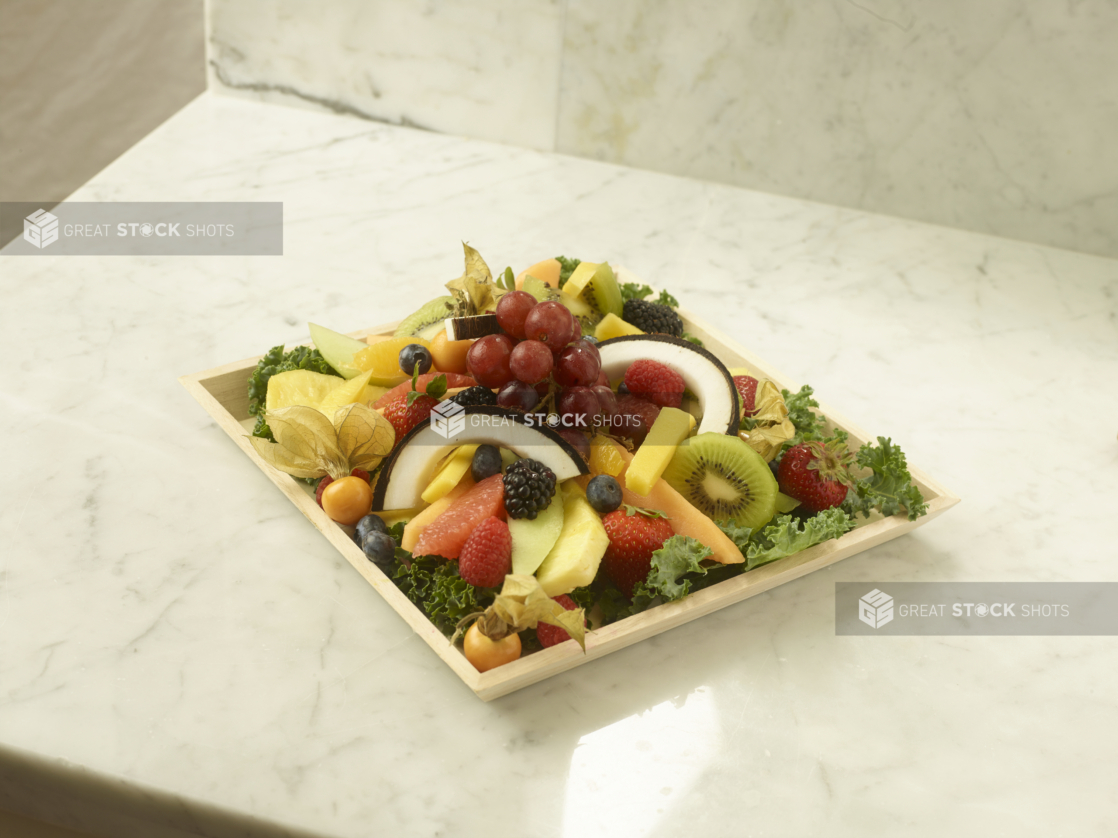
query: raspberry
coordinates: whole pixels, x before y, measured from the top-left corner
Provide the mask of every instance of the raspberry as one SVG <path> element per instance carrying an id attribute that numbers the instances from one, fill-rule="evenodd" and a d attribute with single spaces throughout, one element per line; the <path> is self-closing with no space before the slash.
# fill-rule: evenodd
<path id="1" fill-rule="evenodd" d="M 741 400 L 742 416 L 752 416 L 756 409 L 755 400 L 757 387 L 759 383 L 757 379 L 750 376 L 734 376 L 733 381 Z"/>
<path id="2" fill-rule="evenodd" d="M 316 488 L 316 501 L 321 508 L 322 504 L 322 495 L 324 490 L 329 484 L 333 482 L 333 478 L 328 475 L 321 478 Z"/>
<path id="3" fill-rule="evenodd" d="M 620 436 L 628 437 L 638 444 L 642 442 L 658 416 L 661 408 L 646 399 L 629 394 L 618 395 L 618 406 L 617 413 L 610 420 L 610 433 Z"/>
<path id="4" fill-rule="evenodd" d="M 537 636 L 542 646 L 546 648 L 556 645 L 570 639 L 569 633 L 564 629 L 544 623 L 539 623 L 536 628 Z M 575 610 L 578 606 L 567 594 L 552 598 L 561 604 L 566 611 Z"/>
<path id="5" fill-rule="evenodd" d="M 634 361 L 625 373 L 624 382 L 629 392 L 634 395 L 641 396 L 662 407 L 680 407 L 685 386 L 682 376 L 662 363 L 646 359 Z"/>
<path id="6" fill-rule="evenodd" d="M 371 482 L 371 477 L 369 472 L 363 469 L 358 468 L 354 468 L 351 472 L 351 476 L 359 477 L 367 483 Z"/>
<path id="7" fill-rule="evenodd" d="M 484 520 L 470 535 L 464 545 L 458 558 L 459 566 L 459 575 L 468 583 L 477 587 L 495 587 L 500 585 L 511 570 L 511 554 L 512 544 L 508 524 L 496 517 L 491 517 Z"/>
<path id="8" fill-rule="evenodd" d="M 549 507 L 556 490 L 556 476 L 550 469 L 537 461 L 530 459 L 523 459 L 515 462 L 507 468 L 504 476 L 505 506 L 508 516 L 512 518 L 534 520 L 539 512 Z"/>

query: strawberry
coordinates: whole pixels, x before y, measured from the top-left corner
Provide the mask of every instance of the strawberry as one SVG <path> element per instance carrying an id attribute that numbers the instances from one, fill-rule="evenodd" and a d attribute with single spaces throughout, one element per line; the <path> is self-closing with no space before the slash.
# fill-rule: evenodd
<path id="1" fill-rule="evenodd" d="M 459 566 L 459 574 L 466 582 L 477 587 L 495 587 L 501 584 L 506 576 L 511 570 L 511 536 L 507 523 L 496 517 L 491 517 L 484 520 L 470 535 L 463 546 L 458 558 Z"/>
<path id="2" fill-rule="evenodd" d="M 670 522 L 659 513 L 637 509 L 631 506 L 626 506 L 604 516 L 602 522 L 610 541 L 602 561 L 602 568 L 615 585 L 627 596 L 632 596 L 634 586 L 646 579 L 651 568 L 651 557 L 673 533 Z"/>
<path id="3" fill-rule="evenodd" d="M 411 430 L 429 419 L 431 413 L 438 403 L 436 399 L 424 394 L 408 403 L 410 392 L 401 395 L 381 407 L 380 411 L 393 426 L 395 430 L 397 443 Z"/>
<path id="4" fill-rule="evenodd" d="M 536 629 L 538 639 L 543 647 L 547 648 L 569 640 L 570 636 L 567 631 L 561 628 L 540 622 Z M 566 611 L 575 610 L 578 606 L 567 594 L 552 598 L 561 604 Z"/>
<path id="5" fill-rule="evenodd" d="M 643 397 L 661 407 L 680 407 L 685 386 L 682 376 L 662 363 L 647 359 L 641 359 L 632 363 L 625 373 L 624 382 L 630 393 Z"/>
<path id="6" fill-rule="evenodd" d="M 756 392 L 759 383 L 757 379 L 750 376 L 733 376 L 733 381 L 739 395 L 741 402 L 741 412 L 743 417 L 752 416 L 756 410 L 755 402 Z"/>
<path id="7" fill-rule="evenodd" d="M 387 401 L 382 400 L 377 402 L 379 411 L 394 426 L 396 444 L 409 432 L 417 426 L 428 420 L 432 411 L 447 391 L 447 378 L 445 374 L 441 374 L 423 384 L 423 390 L 419 386 L 418 365 L 413 373 L 411 390 L 401 392 Z"/>
<path id="8" fill-rule="evenodd" d="M 805 510 L 814 513 L 838 506 L 844 501 L 849 487 L 854 482 L 849 470 L 854 458 L 842 442 L 823 443 L 815 441 L 796 445 L 786 451 L 779 463 L 777 474 L 780 491 L 799 501 Z"/>

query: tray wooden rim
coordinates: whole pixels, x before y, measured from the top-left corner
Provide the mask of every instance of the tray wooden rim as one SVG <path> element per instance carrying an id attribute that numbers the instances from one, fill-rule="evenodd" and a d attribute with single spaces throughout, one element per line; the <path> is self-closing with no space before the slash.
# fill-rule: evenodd
<path id="1" fill-rule="evenodd" d="M 913 522 L 899 516 L 872 521 L 838 538 L 697 592 L 680 601 L 669 603 L 589 633 L 585 655 L 574 643 L 560 644 L 485 673 L 478 673 L 466 659 L 385 574 L 370 562 L 345 532 L 333 522 L 294 479 L 266 464 L 251 446 L 243 426 L 226 405 L 234 402 L 247 404 L 245 377 L 241 377 L 239 393 L 232 388 L 240 373 L 254 368 L 261 355 L 180 377 L 178 381 L 232 439 L 388 603 L 481 700 L 490 701 L 818 570 L 920 527 L 959 503 L 961 499 L 910 462 L 908 467 L 927 499 L 928 514 Z M 746 366 L 791 391 L 799 388 L 795 383 L 760 358 L 682 308 L 679 312 L 690 331 L 721 359 L 734 355 L 741 361 L 727 366 Z M 850 434 L 854 447 L 873 438 L 822 401 L 820 411 Z M 398 321 L 351 333 L 356 338 L 393 331 Z M 230 399 L 223 403 L 214 393 L 227 393 Z"/>

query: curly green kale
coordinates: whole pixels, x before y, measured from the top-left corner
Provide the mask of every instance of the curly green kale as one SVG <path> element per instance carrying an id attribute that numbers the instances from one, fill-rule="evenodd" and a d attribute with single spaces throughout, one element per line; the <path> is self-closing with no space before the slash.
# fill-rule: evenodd
<path id="1" fill-rule="evenodd" d="M 654 293 L 654 290 L 646 284 L 630 283 L 622 283 L 619 287 L 623 302 L 632 299 L 643 300 Z M 680 302 L 672 295 L 666 291 L 661 291 L 658 297 L 654 302 L 658 304 L 674 308 L 678 308 Z"/>
<path id="2" fill-rule="evenodd" d="M 561 268 L 559 280 L 559 287 L 562 288 L 570 277 L 579 264 L 581 264 L 581 260 L 577 259 L 569 259 L 563 256 L 557 256 L 556 259 L 560 264 Z"/>
<path id="3" fill-rule="evenodd" d="M 407 552 L 398 549 L 396 567 L 391 577 L 397 586 L 414 604 L 420 608 L 437 628 L 448 637 L 453 635 L 457 625 L 463 618 L 488 606 L 494 599 L 494 591 L 474 587 L 459 576 L 457 563 L 437 556 L 407 557 Z"/>
<path id="4" fill-rule="evenodd" d="M 810 408 L 819 408 L 818 402 L 812 398 L 814 390 L 809 386 L 804 384 L 798 393 L 793 394 L 783 388 L 781 392 L 789 412 L 788 417 L 796 428 L 796 435 L 784 445 L 784 450 L 805 441 L 822 440 L 825 426 L 825 419 Z"/>
<path id="5" fill-rule="evenodd" d="M 858 479 L 848 493 L 843 505 L 852 515 L 861 514 L 867 517 L 872 509 L 878 509 L 882 515 L 889 516 L 905 511 L 909 520 L 914 520 L 927 513 L 927 506 L 907 467 L 905 455 L 889 438 L 878 437 L 876 446 L 872 443 L 867 443 L 860 448 L 856 457 L 858 465 L 871 470 L 872 474 Z"/>
<path id="6" fill-rule="evenodd" d="M 268 380 L 276 374 L 297 369 L 302 369 L 335 376 L 339 375 L 325 360 L 317 349 L 305 346 L 299 346 L 286 353 L 282 344 L 273 348 L 259 361 L 248 382 L 249 414 L 258 418 L 252 435 L 274 441 L 274 437 L 264 420 Z"/>
<path id="7" fill-rule="evenodd" d="M 828 540 L 839 537 L 854 528 L 854 522 L 842 508 L 832 508 L 819 513 L 812 517 L 799 521 L 793 515 L 781 515 L 753 537 L 744 552 L 746 559 L 746 571 L 791 555 Z"/>

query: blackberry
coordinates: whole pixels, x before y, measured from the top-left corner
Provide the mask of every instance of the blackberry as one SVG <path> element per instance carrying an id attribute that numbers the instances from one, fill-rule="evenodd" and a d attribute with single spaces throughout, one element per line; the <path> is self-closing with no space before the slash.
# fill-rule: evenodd
<path id="1" fill-rule="evenodd" d="M 517 461 L 508 467 L 503 478 L 505 510 L 510 518 L 535 520 L 538 513 L 548 507 L 556 491 L 556 478 L 554 473 L 540 462 L 530 459 L 523 459 Z"/>
<path id="2" fill-rule="evenodd" d="M 683 323 L 678 314 L 670 307 L 637 299 L 629 299 L 624 302 L 622 319 L 647 333 L 658 333 L 681 337 L 683 332 Z"/>
<path id="3" fill-rule="evenodd" d="M 497 405 L 497 398 L 494 392 L 482 386 L 478 385 L 466 389 L 455 395 L 452 400 L 463 407 L 470 406 Z"/>

